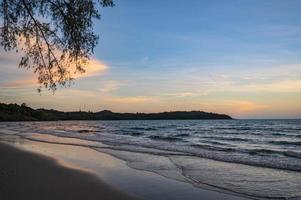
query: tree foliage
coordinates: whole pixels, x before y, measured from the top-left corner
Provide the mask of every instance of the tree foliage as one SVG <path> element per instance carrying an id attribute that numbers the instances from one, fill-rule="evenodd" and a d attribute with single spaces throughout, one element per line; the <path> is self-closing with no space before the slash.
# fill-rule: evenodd
<path id="1" fill-rule="evenodd" d="M 98 37 L 93 31 L 93 19 L 100 19 L 99 7 L 110 7 L 114 6 L 113 0 L 0 0 L 1 5 L 0 12 L 3 24 L 0 31 L 0 43 L 3 47 L 5 51 L 17 50 L 23 50 L 23 56 L 18 66 L 26 69 L 32 68 L 38 76 L 39 85 L 54 91 L 58 85 L 64 86 L 72 80 L 75 73 L 83 73 L 95 46 L 97 45 Z"/>

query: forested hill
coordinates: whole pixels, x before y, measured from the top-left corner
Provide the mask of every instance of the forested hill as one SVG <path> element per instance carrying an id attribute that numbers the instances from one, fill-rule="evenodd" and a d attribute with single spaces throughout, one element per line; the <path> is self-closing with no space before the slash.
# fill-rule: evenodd
<path id="1" fill-rule="evenodd" d="M 177 120 L 184 119 L 233 119 L 229 116 L 224 114 L 211 113 L 200 111 L 178 111 L 172 112 L 150 113 L 116 113 L 106 110 L 98 112 L 85 112 L 81 111 L 69 112 L 64 112 L 55 110 L 39 109 L 33 109 L 29 107 L 24 104 L 20 105 L 16 104 L 8 104 L 0 103 L 0 121 L 44 121 L 67 120 L 169 120 L 173 119 Z"/>

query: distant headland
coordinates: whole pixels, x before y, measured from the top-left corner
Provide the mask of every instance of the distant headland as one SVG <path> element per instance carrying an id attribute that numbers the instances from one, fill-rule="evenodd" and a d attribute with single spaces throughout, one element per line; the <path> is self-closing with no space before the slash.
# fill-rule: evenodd
<path id="1" fill-rule="evenodd" d="M 149 113 L 117 113 L 107 110 L 97 112 L 75 111 L 71 112 L 67 112 L 59 111 L 51 109 L 34 109 L 29 107 L 24 103 L 20 105 L 16 104 L 10 104 L 0 103 L 0 121 L 46 121 L 69 120 L 180 120 L 197 119 L 201 120 L 210 119 L 232 119 L 229 115 L 200 111 L 175 111 L 171 112 Z"/>

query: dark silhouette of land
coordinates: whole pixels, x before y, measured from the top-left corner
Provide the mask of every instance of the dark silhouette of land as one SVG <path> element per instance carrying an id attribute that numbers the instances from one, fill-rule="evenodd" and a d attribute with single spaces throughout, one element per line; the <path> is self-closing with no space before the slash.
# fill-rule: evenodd
<path id="1" fill-rule="evenodd" d="M 44 109 L 33 109 L 29 107 L 24 104 L 20 105 L 16 104 L 8 104 L 0 103 L 0 121 L 45 121 L 68 120 L 173 120 L 196 119 L 232 119 L 229 115 L 200 111 L 177 111 L 171 112 L 149 113 L 115 113 L 108 110 L 104 110 L 99 112 L 86 112 L 82 111 L 68 112 L 64 112 L 51 109 L 50 110 Z"/>

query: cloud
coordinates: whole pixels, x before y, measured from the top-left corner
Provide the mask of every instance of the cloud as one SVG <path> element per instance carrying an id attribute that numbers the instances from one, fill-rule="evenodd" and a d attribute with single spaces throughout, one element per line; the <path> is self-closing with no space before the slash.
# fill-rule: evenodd
<path id="1" fill-rule="evenodd" d="M 221 70 L 217 72 L 202 72 L 196 71 L 190 74 L 184 75 L 182 77 L 178 76 L 178 83 L 174 84 L 176 88 L 183 90 L 188 87 L 189 93 L 196 94 L 200 94 L 204 93 L 208 95 L 213 94 L 222 93 L 224 94 L 228 92 L 244 93 L 249 92 L 249 93 L 268 92 L 278 93 L 297 92 L 301 92 L 301 64 L 297 63 L 298 64 L 292 64 L 275 66 L 271 67 L 259 67 L 255 68 L 251 66 L 247 68 L 234 69 L 226 71 L 225 69 Z M 198 74 L 203 74 L 199 77 Z"/>
<path id="2" fill-rule="evenodd" d="M 9 88 L 32 87 L 38 87 L 39 83 L 38 85 L 37 75 L 35 75 L 31 69 L 25 70 L 27 69 L 18 68 L 19 57 L 17 55 L 13 60 L 12 54 L 10 53 L 7 54 L 5 53 L 1 55 L 0 68 L 1 74 L 0 76 L 2 81 L 0 83 L 0 88 Z M 102 75 L 108 70 L 108 66 L 101 61 L 95 58 L 91 58 L 91 59 L 86 68 L 86 72 L 84 73 L 75 73 L 72 78 L 78 79 L 82 79 L 90 77 Z"/>
<path id="3" fill-rule="evenodd" d="M 2 81 L 0 81 L 0 87 L 7 87 L 5 88 L 12 87 L 12 88 L 19 87 L 33 87 L 31 86 L 37 87 L 38 83 L 37 76 L 39 75 L 34 74 L 33 69 L 29 69 L 27 70 L 18 68 L 23 52 L 21 51 L 17 52 L 13 51 L 5 52 L 2 48 L 0 51 L 0 73 L 1 71 L 0 77 Z M 76 79 L 81 79 L 95 76 L 104 74 L 108 70 L 108 66 L 102 61 L 98 59 L 92 57 L 85 68 L 85 73 L 81 73 L 77 71 L 75 67 L 72 66 L 68 68 L 69 72 L 70 72 L 72 77 Z M 18 41 L 19 48 L 25 47 L 25 39 L 21 36 Z M 57 50 L 53 53 L 59 57 L 61 55 L 61 51 Z"/>
<path id="4" fill-rule="evenodd" d="M 258 92 L 300 92 L 301 90 L 301 80 L 284 80 L 282 81 L 276 81 L 269 83 L 251 83 L 241 88 L 233 88 L 229 90 L 239 91 Z"/>
<path id="5" fill-rule="evenodd" d="M 108 93 L 118 90 L 121 86 L 125 85 L 125 83 L 121 83 L 120 81 L 106 81 L 101 83 L 101 88 L 98 90 L 102 93 Z"/>
<path id="6" fill-rule="evenodd" d="M 58 90 L 55 95 L 56 97 L 64 99 L 64 98 L 68 97 L 75 98 L 82 97 L 89 98 L 94 97 L 92 98 L 97 98 L 99 97 L 99 93 L 95 91 L 91 90 L 84 90 L 68 88 L 63 90 Z"/>
<path id="7" fill-rule="evenodd" d="M 248 112 L 246 113 L 252 112 L 263 109 L 268 107 L 268 105 L 257 103 L 250 101 L 232 101 L 230 104 L 230 106 L 233 106 L 235 110 L 236 109 L 238 113 L 244 113 Z"/>
<path id="8" fill-rule="evenodd" d="M 292 64 L 290 65 L 286 65 L 276 66 L 269 68 L 264 68 L 255 70 L 251 68 L 247 70 L 237 71 L 239 72 L 233 72 L 227 76 L 220 80 L 222 81 L 228 81 L 229 84 L 224 87 L 220 88 L 227 91 L 246 92 L 301 92 L 301 82 L 300 78 L 301 74 L 301 64 Z"/>
<path id="9" fill-rule="evenodd" d="M 36 86 L 38 85 L 37 80 L 38 79 L 28 77 L 28 78 L 17 80 L 10 81 L 0 84 L 0 88 L 12 89 L 21 88 L 32 86 Z"/>
<path id="10" fill-rule="evenodd" d="M 100 60 L 93 58 L 89 61 L 89 62 L 86 68 L 84 69 L 86 70 L 85 73 L 78 73 L 74 75 L 74 78 L 83 78 L 90 77 L 94 76 L 101 75 L 108 70 L 108 66 L 105 64 Z"/>
<path id="11" fill-rule="evenodd" d="M 257 112 L 260 112 L 268 109 L 272 106 L 270 105 L 247 100 L 229 100 L 219 99 L 221 100 L 212 99 L 212 100 L 200 102 L 199 106 L 203 109 L 208 111 L 228 114 L 234 117 L 244 117 L 249 116 Z"/>
<path id="12" fill-rule="evenodd" d="M 102 98 L 104 99 L 102 100 L 107 101 L 113 104 L 137 104 L 146 103 L 146 102 L 151 100 L 151 97 L 141 96 L 106 96 Z"/>
<path id="13" fill-rule="evenodd" d="M 196 97 L 207 96 L 208 94 L 209 93 L 198 91 L 199 92 L 193 91 L 195 92 L 178 92 L 174 93 L 160 94 L 156 96 L 170 97 L 183 98 Z"/>

